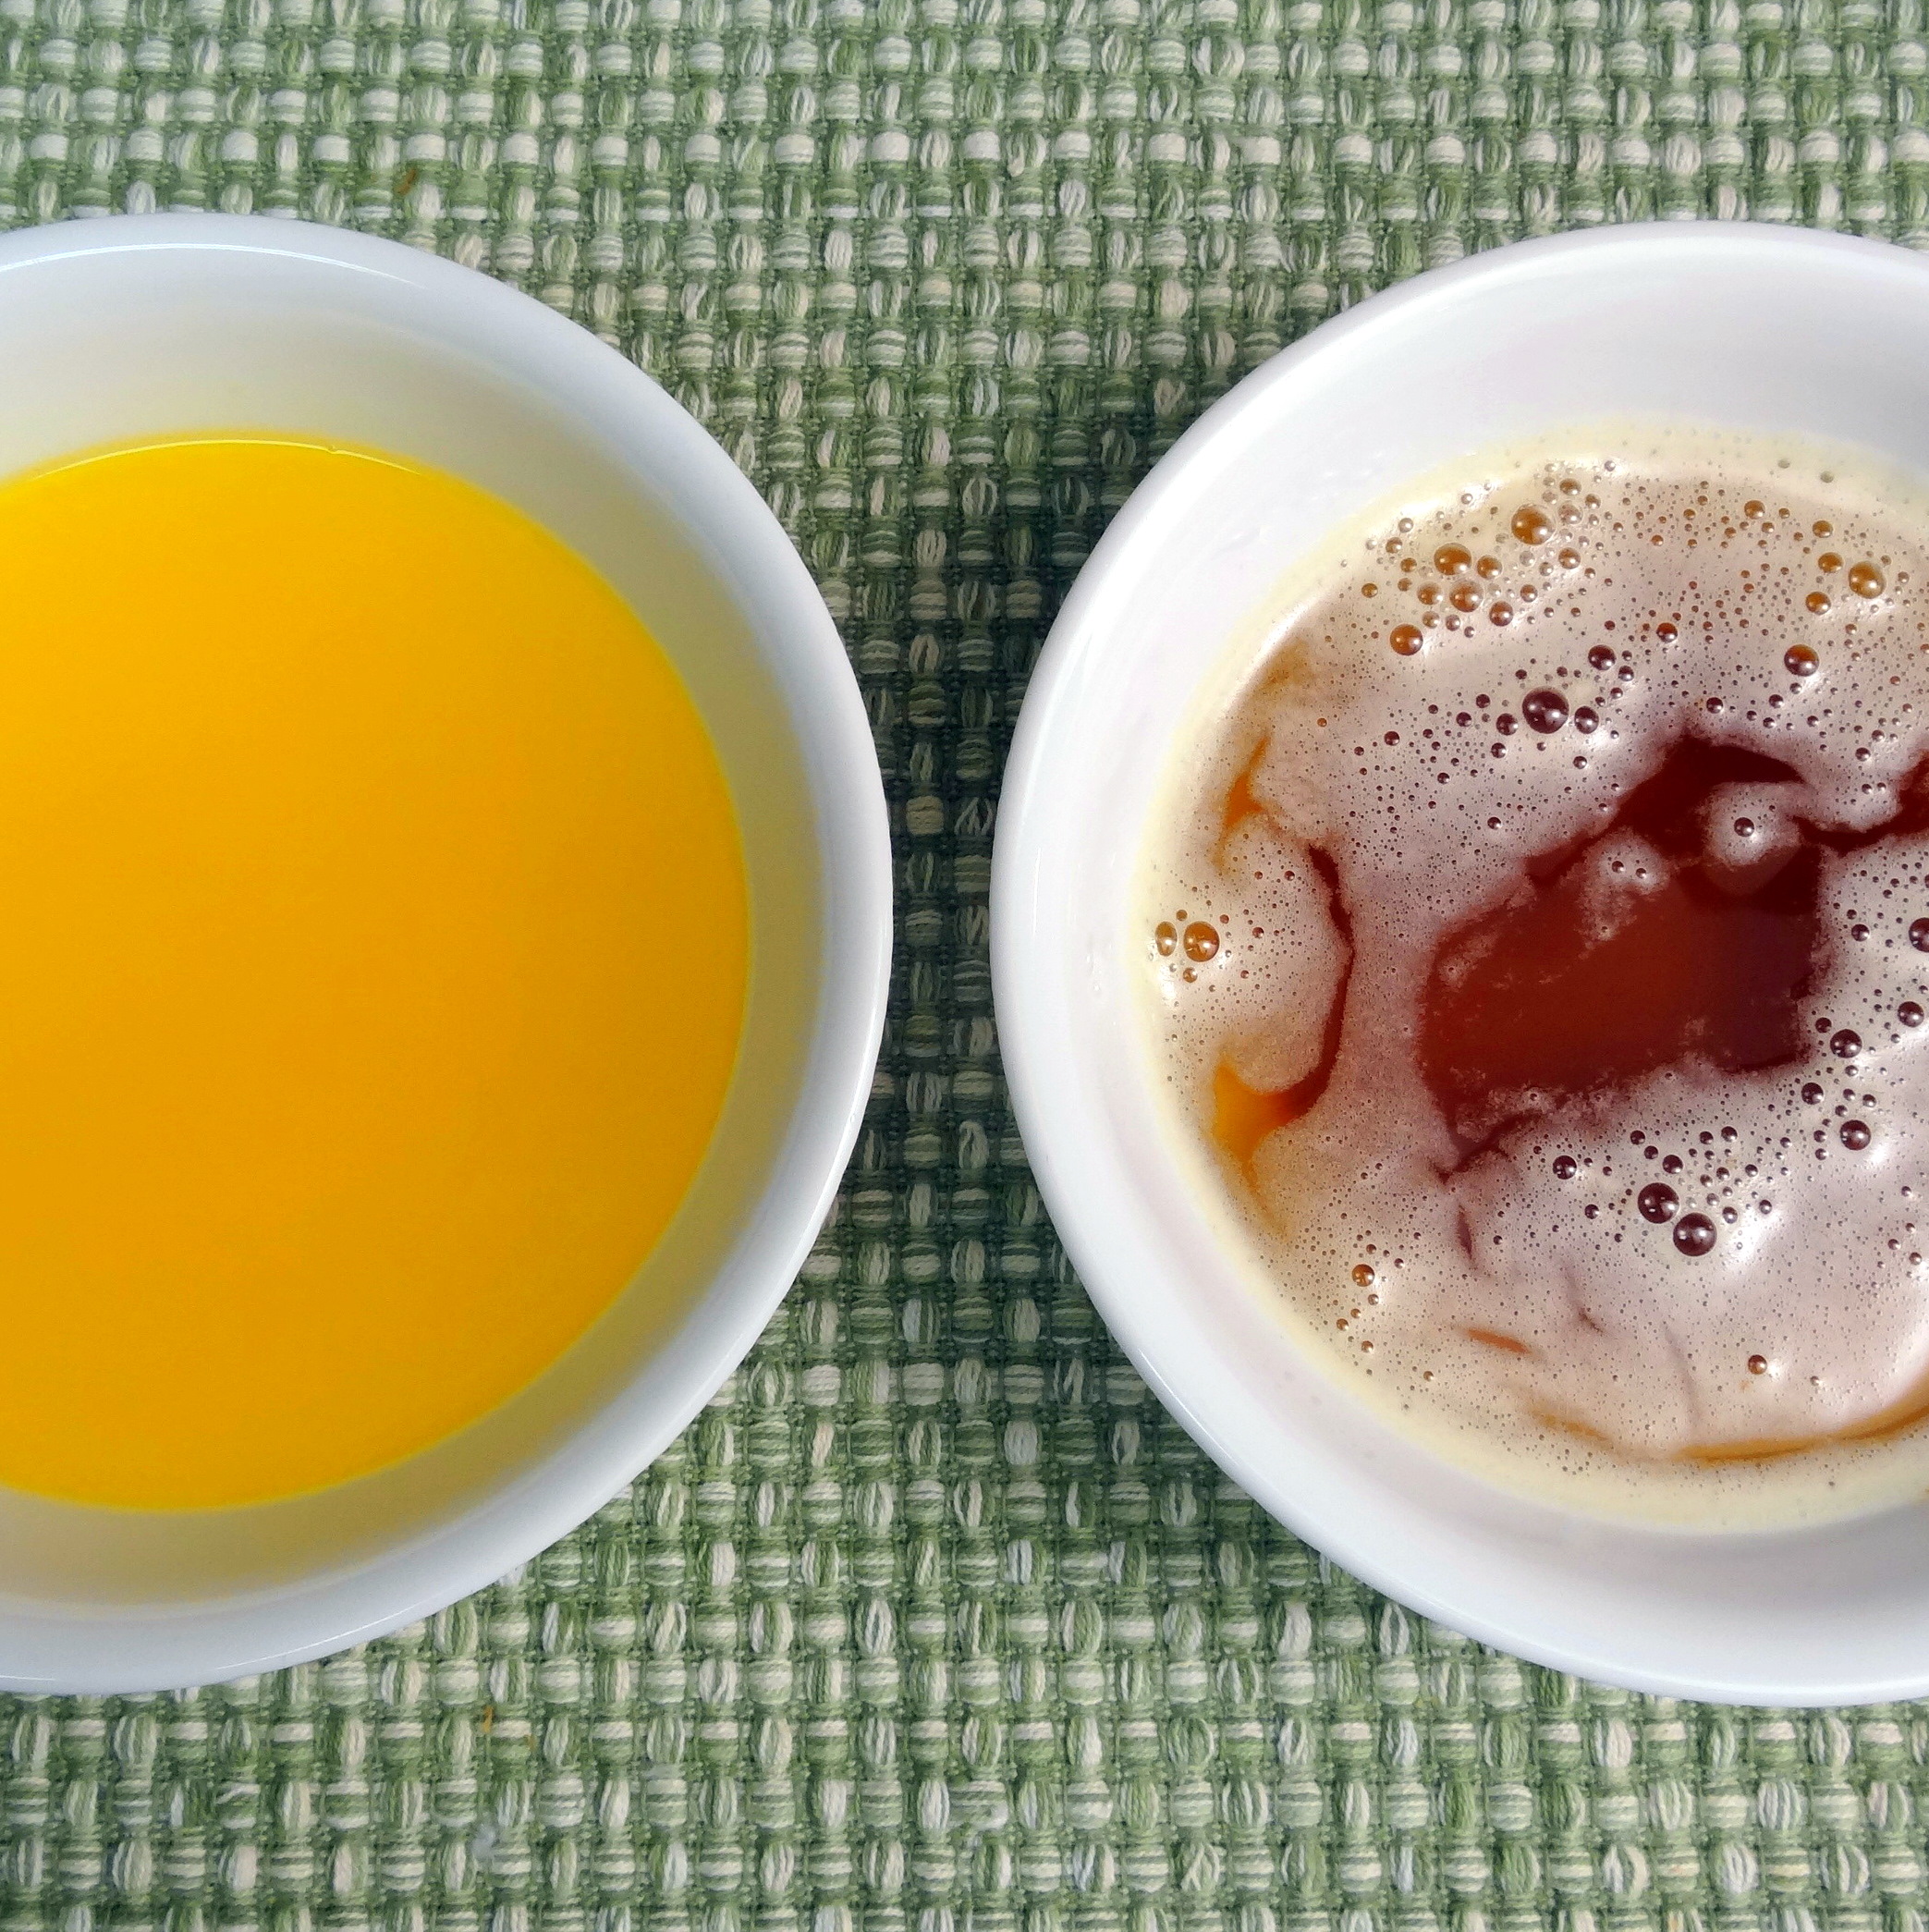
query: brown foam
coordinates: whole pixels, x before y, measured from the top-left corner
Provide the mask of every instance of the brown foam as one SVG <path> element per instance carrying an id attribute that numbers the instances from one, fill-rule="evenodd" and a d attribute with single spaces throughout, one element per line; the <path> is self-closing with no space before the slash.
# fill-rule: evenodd
<path id="1" fill-rule="evenodd" d="M 1149 878 L 1162 934 L 1209 905 L 1213 954 L 1150 946 L 1174 1086 L 1268 1273 L 1328 1348 L 1415 1416 L 1437 1416 L 1517 1462 L 1720 1473 L 1829 1456 L 1913 1430 L 1929 1416 L 1929 1239 L 1913 1220 L 1929 1191 L 1929 1054 L 1919 1058 L 1929 965 L 1929 517 L 1740 447 L 1704 470 L 1705 453 L 1656 441 L 1654 456 L 1492 465 L 1388 516 L 1299 599 L 1217 727 L 1185 750 L 1184 804 Z"/>

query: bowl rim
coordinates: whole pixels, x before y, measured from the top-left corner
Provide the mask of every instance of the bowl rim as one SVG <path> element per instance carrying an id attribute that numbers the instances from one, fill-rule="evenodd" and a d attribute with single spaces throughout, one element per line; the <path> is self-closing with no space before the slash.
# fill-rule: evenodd
<path id="1" fill-rule="evenodd" d="M 1134 552 L 1156 551 L 1174 509 L 1210 492 L 1222 450 L 1246 434 L 1246 418 L 1273 407 L 1276 392 L 1317 378 L 1321 363 L 1353 352 L 1360 337 L 1456 298 L 1470 283 L 1515 276 L 1524 285 L 1565 258 L 1664 250 L 1686 267 L 1716 252 L 1767 250 L 1813 260 L 1830 256 L 1917 277 L 1929 304 L 1929 258 L 1884 240 L 1763 222 L 1655 220 L 1615 224 L 1498 245 L 1362 299 L 1261 364 L 1209 407 L 1154 464 L 1100 537 L 1060 609 L 1033 667 L 1004 772 L 993 861 L 991 936 L 993 983 L 1007 1093 L 1041 1194 L 1077 1275 L 1138 1373 L 1210 1459 L 1288 1530 L 1378 1592 L 1475 1641 L 1546 1667 L 1641 1692 L 1728 1703 L 1820 1706 L 1898 1700 L 1929 1694 L 1929 1642 L 1913 1671 L 1859 1677 L 1850 1659 L 1828 1681 L 1729 1680 L 1653 1655 L 1608 1655 L 1510 1616 L 1504 1601 L 1443 1582 L 1417 1558 L 1410 1571 L 1386 1559 L 1343 1511 L 1318 1499 L 1319 1476 L 1303 1482 L 1227 1422 L 1196 1381 L 1167 1372 L 1155 1294 L 1131 1284 L 1113 1215 L 1120 1180 L 1115 1171 L 1093 1178 L 1087 1152 L 1070 1132 L 1079 1056 L 1032 996 L 1036 960 L 1057 942 L 1042 932 L 1036 877 L 1044 850 L 1059 841 L 1063 789 L 1054 796 L 1054 750 L 1077 730 L 1080 695 L 1106 645 L 1100 617 L 1114 569 Z"/>
<path id="2" fill-rule="evenodd" d="M 821 977 L 798 1092 L 763 1186 L 718 1276 L 691 1309 L 706 1315 L 666 1337 L 637 1376 L 677 1350 L 678 1396 L 637 1412 L 634 1383 L 572 1425 L 549 1449 L 446 1520 L 365 1560 L 265 1589 L 169 1605 L 116 1606 L 95 1618 L 82 1607 L 0 1606 L 0 1688 L 27 1692 L 144 1692 L 222 1681 L 319 1657 L 391 1632 L 501 1579 L 595 1514 L 670 1444 L 739 1366 L 789 1289 L 829 1211 L 863 1119 L 882 1040 L 892 955 L 893 876 L 887 805 L 867 713 L 837 627 L 798 551 L 761 494 L 702 425 L 646 373 L 578 323 L 492 276 L 398 242 L 288 217 L 189 212 L 111 216 L 29 228 L 0 238 L 0 296 L 31 287 L 6 278 L 67 258 L 152 251 L 296 259 L 392 284 L 396 322 L 432 336 L 459 315 L 469 335 L 502 347 L 496 373 L 523 390 L 595 414 L 604 454 L 658 491 L 675 478 L 674 508 L 692 536 L 755 581 L 760 618 L 745 605 L 766 658 L 785 664 L 784 704 L 812 800 L 820 876 Z M 659 455 L 645 464 L 625 440 L 624 425 L 644 425 Z"/>

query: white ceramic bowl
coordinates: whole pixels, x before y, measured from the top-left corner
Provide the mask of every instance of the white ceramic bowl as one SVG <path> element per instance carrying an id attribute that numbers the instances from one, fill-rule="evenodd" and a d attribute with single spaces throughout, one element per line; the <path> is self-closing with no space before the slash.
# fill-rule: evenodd
<path id="1" fill-rule="evenodd" d="M 1699 422 L 1863 446 L 1917 472 L 1929 471 L 1929 260 L 1884 244 L 1756 226 L 1674 225 L 1618 227 L 1513 246 L 1426 275 L 1365 303 L 1270 362 L 1205 414 L 1132 497 L 1086 566 L 1034 673 L 1007 775 L 994 864 L 994 984 L 1011 1094 L 1035 1172 L 1070 1256 L 1122 1344 L 1162 1399 L 1223 1468 L 1308 1541 L 1382 1590 L 1463 1632 L 1546 1664 L 1638 1688 L 1732 1702 L 1823 1704 L 1912 1696 L 1929 1690 L 1929 1500 L 1818 1529 L 1715 1535 L 1611 1522 L 1501 1493 L 1391 1429 L 1303 1355 L 1213 1233 L 1213 1223 L 1165 1150 L 1137 998 L 1129 890 L 1178 721 L 1291 563 L 1327 531 L 1444 464 L 1504 440 L 1613 417 Z"/>
<path id="2" fill-rule="evenodd" d="M 891 882 L 885 808 L 867 720 L 832 620 L 801 562 L 761 497 L 692 418 L 623 358 L 535 301 L 470 272 L 385 241 L 266 218 L 190 215 L 105 220 L 31 230 L 0 241 L 0 474 L 92 445 L 175 432 L 242 427 L 336 435 L 434 463 L 501 495 L 563 537 L 628 598 L 678 666 L 711 728 L 739 809 L 754 923 L 751 986 L 739 1070 L 714 1143 L 689 1198 L 632 1290 L 538 1383 L 477 1425 L 395 1469 L 311 1497 L 250 1509 L 158 1514 L 72 1507 L 0 1491 L 0 1686 L 104 1692 L 184 1685 L 310 1657 L 395 1628 L 500 1576 L 589 1516 L 669 1442 L 739 1362 L 781 1298 L 819 1227 L 856 1134 L 874 1064 L 887 985 Z M 665 1333 L 648 1315 L 668 1295 L 688 1312 Z M 290 530 L 290 567 L 303 564 L 299 530 Z"/>

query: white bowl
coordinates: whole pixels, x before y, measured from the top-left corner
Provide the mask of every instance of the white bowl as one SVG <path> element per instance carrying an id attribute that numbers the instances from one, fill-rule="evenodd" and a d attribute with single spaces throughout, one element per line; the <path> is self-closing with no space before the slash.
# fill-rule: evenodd
<path id="1" fill-rule="evenodd" d="M 1293 1530 L 1374 1586 L 1465 1632 L 1545 1664 L 1637 1688 L 1718 1700 L 1813 1705 L 1914 1696 L 1929 1690 L 1929 1500 L 1816 1528 L 1715 1535 L 1610 1522 L 1501 1492 L 1391 1428 L 1303 1354 L 1214 1231 L 1215 1223 L 1166 1150 L 1127 923 L 1148 813 L 1167 769 L 1174 728 L 1290 564 L 1327 532 L 1415 480 L 1498 442 L 1608 418 L 1698 422 L 1862 446 L 1916 472 L 1929 468 L 1929 260 L 1883 244 L 1752 225 L 1624 226 L 1512 246 L 1425 276 L 1367 302 L 1267 364 L 1208 412 L 1135 494 L 1094 553 L 1060 616 L 1032 682 L 1006 777 L 994 867 L 994 985 L 1013 1103 L 1040 1185 L 1073 1262 L 1122 1344 L 1159 1395 L 1215 1461 Z"/>
<path id="2" fill-rule="evenodd" d="M 671 1440 L 740 1360 L 785 1292 L 826 1212 L 869 1094 L 887 987 L 891 883 L 886 816 L 870 729 L 835 627 L 803 565 L 758 494 L 691 417 L 623 358 L 528 297 L 400 245 L 275 219 L 182 214 L 41 227 L 0 242 L 0 474 L 93 445 L 175 432 L 242 427 L 327 434 L 421 459 L 490 489 L 560 535 L 626 596 L 678 665 L 710 727 L 738 804 L 747 855 L 753 929 L 751 993 L 738 1071 L 712 1151 L 677 1218 L 630 1290 L 534 1386 L 458 1436 L 388 1471 L 306 1498 L 248 1509 L 158 1513 L 80 1508 L 0 1491 L 0 1686 L 106 1692 L 184 1685 L 297 1661 L 389 1631 L 500 1576 L 593 1512 Z M 649 1318 L 667 1296 L 688 1311 L 665 1333 Z"/>

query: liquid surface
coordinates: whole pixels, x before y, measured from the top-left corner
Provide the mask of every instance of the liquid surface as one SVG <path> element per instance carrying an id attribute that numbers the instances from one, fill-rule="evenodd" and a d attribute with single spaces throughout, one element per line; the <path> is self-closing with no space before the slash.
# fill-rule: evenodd
<path id="1" fill-rule="evenodd" d="M 744 1001 L 748 913 L 735 818 L 712 744 L 673 667 L 619 598 L 576 556 L 514 510 L 449 477 L 359 452 L 242 437 L 109 452 L 0 486 L 0 1290 L 8 1344 L 0 1377 L 0 1483 L 75 1499 L 154 1509 L 233 1504 L 314 1489 L 397 1461 L 493 1409 L 556 1359 L 626 1286 L 669 1221 L 704 1154 L 730 1080 Z"/>
<path id="2" fill-rule="evenodd" d="M 1141 933 L 1169 1086 L 1264 1271 L 1355 1385 L 1496 1472 L 1668 1515 L 1827 1514 L 1923 1482 L 1929 1409 L 1929 516 L 1906 490 L 1813 452 L 1684 434 L 1628 437 L 1493 457 L 1358 531 L 1300 589 L 1264 658 L 1190 750 L 1153 854 Z"/>

